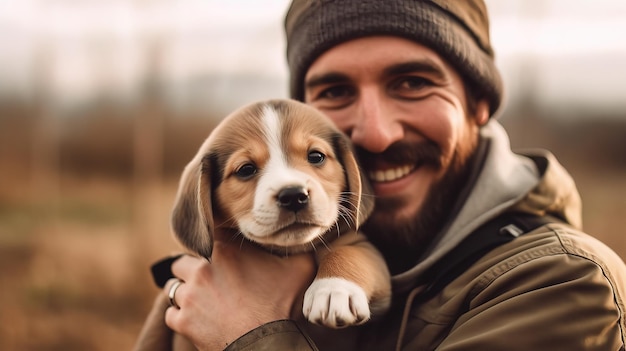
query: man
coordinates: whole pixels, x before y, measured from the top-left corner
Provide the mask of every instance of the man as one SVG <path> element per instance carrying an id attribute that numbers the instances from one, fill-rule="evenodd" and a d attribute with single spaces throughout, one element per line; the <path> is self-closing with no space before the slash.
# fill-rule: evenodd
<path id="1" fill-rule="evenodd" d="M 184 281 L 175 295 L 179 308 L 169 307 L 164 318 L 169 327 L 189 337 L 199 349 L 268 350 L 319 349 L 331 350 L 624 350 L 626 268 L 617 255 L 599 241 L 579 231 L 581 224 L 581 203 L 573 181 L 552 155 L 543 151 L 523 156 L 510 152 L 507 134 L 493 117 L 501 104 L 502 88 L 499 73 L 494 64 L 486 8 L 481 0 L 356 0 L 314 1 L 294 0 L 286 19 L 292 97 L 305 101 L 328 115 L 354 141 L 376 194 L 376 211 L 363 230 L 384 254 L 393 274 L 393 307 L 386 316 L 376 316 L 366 325 L 333 332 L 290 321 L 290 311 L 298 307 L 297 299 L 312 277 L 313 268 L 308 255 L 284 259 L 268 257 L 267 266 L 259 267 L 234 257 L 239 249 L 225 242 L 216 247 L 212 264 L 187 256 L 173 264 L 173 273 Z M 543 218 L 547 215 L 557 218 L 526 233 L 514 230 L 512 239 L 483 251 L 474 259 L 454 266 L 453 261 L 470 249 L 468 243 L 478 228 L 514 212 Z"/>

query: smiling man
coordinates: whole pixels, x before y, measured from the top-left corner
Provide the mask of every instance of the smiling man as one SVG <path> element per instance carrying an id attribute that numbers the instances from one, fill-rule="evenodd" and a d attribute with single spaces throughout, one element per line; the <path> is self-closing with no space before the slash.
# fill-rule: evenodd
<path id="1" fill-rule="evenodd" d="M 490 42 L 487 9 L 480 0 L 294 0 L 286 16 L 287 49 L 292 96 L 321 110 L 352 139 L 375 192 L 377 208 L 363 229 L 382 252 L 393 274 L 393 303 L 390 312 L 358 327 L 334 331 L 292 321 L 302 291 L 311 277 L 311 261 L 306 255 L 274 260 L 267 267 L 235 258 L 238 247 L 225 242 L 215 249 L 212 264 L 187 255 L 173 264 L 173 273 L 184 281 L 175 295 L 176 306 L 166 309 L 166 325 L 188 337 L 199 349 L 264 350 L 434 350 L 624 350 L 626 267 L 620 258 L 604 244 L 581 231 L 581 203 L 572 178 L 547 150 L 523 155 L 510 151 L 508 136 L 495 117 L 502 98 L 502 86 Z M 276 277 L 289 278 L 281 283 Z"/>

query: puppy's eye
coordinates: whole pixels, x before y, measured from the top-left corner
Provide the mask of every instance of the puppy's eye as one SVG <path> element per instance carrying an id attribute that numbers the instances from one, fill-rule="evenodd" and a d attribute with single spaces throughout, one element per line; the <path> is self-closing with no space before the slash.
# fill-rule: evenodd
<path id="1" fill-rule="evenodd" d="M 316 165 L 320 165 L 325 161 L 326 155 L 318 151 L 309 151 L 307 159 L 310 164 Z"/>
<path id="2" fill-rule="evenodd" d="M 256 174 L 258 169 L 257 168 L 254 164 L 250 163 L 246 163 L 241 166 L 235 171 L 235 175 L 239 178 L 245 180 L 249 179 L 250 178 Z"/>

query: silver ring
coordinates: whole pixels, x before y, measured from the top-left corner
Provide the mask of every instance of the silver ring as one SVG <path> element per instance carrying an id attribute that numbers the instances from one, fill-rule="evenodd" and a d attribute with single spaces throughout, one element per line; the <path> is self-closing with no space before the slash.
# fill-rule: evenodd
<path id="1" fill-rule="evenodd" d="M 175 295 L 176 291 L 183 282 L 179 279 L 175 279 L 177 280 L 173 283 L 168 292 L 169 301 L 171 306 L 177 308 L 175 309 L 180 309 L 180 306 L 176 303 L 175 299 Z"/>

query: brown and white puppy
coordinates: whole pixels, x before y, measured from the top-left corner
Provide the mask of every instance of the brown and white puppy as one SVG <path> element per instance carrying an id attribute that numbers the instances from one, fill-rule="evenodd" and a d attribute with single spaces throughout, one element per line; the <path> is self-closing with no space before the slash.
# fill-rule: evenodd
<path id="1" fill-rule="evenodd" d="M 387 309 L 390 299 L 389 273 L 381 256 L 357 229 L 373 209 L 373 201 L 352 152 L 350 141 L 322 114 L 310 106 L 291 100 L 270 100 L 249 105 L 236 111 L 224 119 L 210 135 L 183 173 L 172 218 L 173 230 L 182 243 L 191 250 L 207 258 L 211 256 L 214 233 L 219 230 L 236 238 L 240 236 L 257 244 L 275 254 L 283 255 L 314 250 L 319 264 L 316 278 L 304 295 L 303 314 L 311 322 L 335 328 L 364 323 L 370 318 L 370 306 L 378 312 Z"/>

